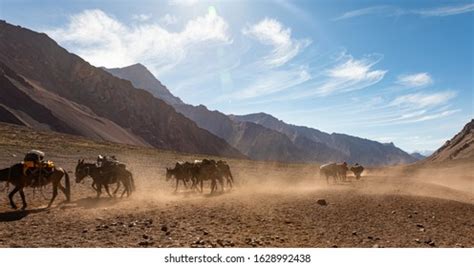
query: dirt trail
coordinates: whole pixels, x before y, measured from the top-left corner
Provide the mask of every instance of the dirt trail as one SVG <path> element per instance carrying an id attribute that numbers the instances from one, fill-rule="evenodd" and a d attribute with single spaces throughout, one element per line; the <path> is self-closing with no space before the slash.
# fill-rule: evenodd
<path id="1" fill-rule="evenodd" d="M 34 196 L 31 189 L 27 189 L 27 199 L 30 205 L 27 211 L 12 211 L 8 205 L 5 191 L 0 194 L 0 247 L 369 247 L 474 247 L 474 176 L 468 165 L 451 166 L 440 168 L 430 167 L 369 169 L 361 180 L 328 186 L 318 175 L 318 165 L 269 163 L 227 159 L 235 177 L 236 185 L 234 189 L 222 194 L 199 194 L 180 189 L 179 193 L 173 193 L 174 183 L 165 181 L 164 170 L 179 161 L 206 157 L 201 155 L 190 155 L 90 141 L 65 135 L 28 133 L 22 128 L 0 128 L 0 166 L 7 166 L 19 160 L 20 155 L 32 146 L 45 150 L 48 158 L 70 171 L 74 170 L 75 164 L 80 157 L 92 162 L 97 154 L 114 154 L 128 165 L 136 179 L 137 190 L 130 199 L 95 198 L 89 178 L 82 184 L 72 183 L 72 203 L 61 203 L 65 198 L 60 194 L 53 208 L 47 210 L 43 208 L 48 203 L 38 191 Z M 49 197 L 51 188 L 46 188 L 43 193 Z M 319 199 L 324 199 L 328 205 L 319 205 Z M 20 204 L 18 195 L 14 200 Z"/>

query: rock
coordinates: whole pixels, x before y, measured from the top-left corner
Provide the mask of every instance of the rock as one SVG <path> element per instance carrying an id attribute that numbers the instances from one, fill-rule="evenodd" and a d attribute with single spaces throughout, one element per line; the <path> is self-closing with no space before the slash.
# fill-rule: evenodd
<path id="1" fill-rule="evenodd" d="M 419 223 L 417 223 L 416 226 L 420 228 L 424 228 L 424 225 Z"/>
<path id="2" fill-rule="evenodd" d="M 415 242 L 420 243 L 421 243 L 421 240 L 417 238 L 418 239 L 414 239 Z"/>
<path id="3" fill-rule="evenodd" d="M 152 241 L 142 241 L 137 244 L 140 246 L 149 246 L 154 244 L 154 242 Z"/>
<path id="4" fill-rule="evenodd" d="M 87 229 L 83 229 L 82 232 L 83 233 L 87 233 L 89 231 Z"/>
<path id="5" fill-rule="evenodd" d="M 141 236 L 145 239 L 149 239 L 149 236 L 145 234 L 144 234 Z"/>
<path id="6" fill-rule="evenodd" d="M 410 214 L 406 217 L 411 218 L 412 218 L 412 215 Z"/>
<path id="7" fill-rule="evenodd" d="M 376 244 L 371 247 L 373 248 L 379 248 L 381 247 L 377 244 Z"/>
<path id="8" fill-rule="evenodd" d="M 317 201 L 317 205 L 318 204 L 322 206 L 324 206 L 328 205 L 327 201 L 324 199 L 318 199 Z"/>
<path id="9" fill-rule="evenodd" d="M 161 231 L 166 232 L 168 231 L 168 229 L 167 225 L 162 225 L 161 227 Z"/>
<path id="10" fill-rule="evenodd" d="M 203 233 L 203 235 L 208 235 L 209 233 L 208 232 L 204 230 Z"/>
<path id="11" fill-rule="evenodd" d="M 128 225 L 128 227 L 132 227 L 136 226 L 136 223 L 134 222 L 130 222 Z"/>
<path id="12" fill-rule="evenodd" d="M 392 213 L 390 214 L 396 214 L 396 211 L 394 210 L 390 212 Z"/>
<path id="13" fill-rule="evenodd" d="M 353 231 L 352 234 L 353 235 L 357 235 L 357 231 Z"/>

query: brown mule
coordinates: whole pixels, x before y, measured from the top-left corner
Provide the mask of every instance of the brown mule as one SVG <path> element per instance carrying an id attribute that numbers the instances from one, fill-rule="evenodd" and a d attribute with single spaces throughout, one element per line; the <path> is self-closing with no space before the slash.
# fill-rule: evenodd
<path id="1" fill-rule="evenodd" d="M 64 193 L 68 203 L 71 197 L 70 186 L 70 181 L 69 176 L 65 170 L 59 167 L 54 167 L 51 174 L 43 177 L 39 182 L 39 184 L 32 185 L 32 178 L 24 174 L 23 169 L 23 164 L 19 163 L 7 168 L 0 170 L 0 181 L 6 182 L 11 184 L 16 187 L 8 194 L 9 198 L 10 204 L 13 209 L 17 209 L 17 207 L 13 200 L 13 196 L 19 191 L 22 199 L 23 204 L 22 209 L 26 209 L 27 205 L 24 192 L 24 187 L 38 187 L 45 186 L 51 183 L 53 187 L 53 195 L 48 205 L 48 209 L 52 205 L 58 193 L 58 188 Z M 65 176 L 65 187 L 61 183 L 61 179 Z"/>

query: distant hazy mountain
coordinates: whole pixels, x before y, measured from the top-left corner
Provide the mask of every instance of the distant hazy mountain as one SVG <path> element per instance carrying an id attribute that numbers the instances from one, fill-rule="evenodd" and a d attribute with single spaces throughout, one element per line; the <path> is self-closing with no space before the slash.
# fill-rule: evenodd
<path id="1" fill-rule="evenodd" d="M 306 147 L 313 143 L 320 144 L 324 144 L 328 147 L 338 152 L 337 156 L 348 162 L 353 163 L 357 162 L 361 164 L 370 165 L 389 165 L 406 163 L 410 163 L 416 161 L 416 159 L 404 151 L 398 148 L 392 143 L 385 144 L 370 140 L 343 134 L 334 133 L 330 134 L 309 127 L 290 125 L 268 114 L 261 113 L 239 116 L 232 116 L 233 120 L 253 122 L 282 133 L 289 137 L 292 141 L 300 147 Z"/>
<path id="2" fill-rule="evenodd" d="M 127 67 L 121 68 L 110 68 L 112 69 L 102 68 L 115 76 L 123 79 L 131 81 L 134 87 L 144 89 L 171 105 L 180 104 L 184 104 L 179 98 L 174 96 L 170 92 L 160 81 L 156 79 L 150 71 L 143 65 L 138 63 Z"/>
<path id="3" fill-rule="evenodd" d="M 440 162 L 458 159 L 474 159 L 474 119 L 473 119 L 463 127 L 463 129 L 450 140 L 446 141 L 446 143 L 437 150 L 430 156 L 426 158 L 426 162 Z"/>
<path id="4" fill-rule="evenodd" d="M 218 111 L 210 111 L 204 105 L 194 106 L 182 103 L 172 104 L 176 110 L 196 122 L 198 126 L 224 139 L 230 144 L 251 159 L 293 162 L 314 162 L 347 161 L 351 163 L 358 163 L 368 165 L 386 165 L 415 162 L 417 159 L 391 144 L 383 144 L 378 142 L 342 134 L 328 134 L 312 128 L 289 125 L 267 114 L 262 113 L 243 116 L 229 116 Z M 131 66 L 120 69 L 114 69 L 113 73 L 120 73 L 121 77 L 128 77 L 133 84 L 144 84 L 139 77 L 147 77 L 147 84 L 163 85 L 153 76 L 154 82 L 150 80 L 152 76 L 145 68 L 136 68 Z M 144 71 L 144 74 L 129 73 L 131 69 Z"/>
<path id="5" fill-rule="evenodd" d="M 0 119 L 33 127 L 45 127 L 57 131 L 78 134 L 89 137 L 127 143 L 150 145 L 154 147 L 184 152 L 237 157 L 244 157 L 239 151 L 228 144 L 222 139 L 199 127 L 195 123 L 176 111 L 173 107 L 142 89 L 137 89 L 128 81 L 118 78 L 99 68 L 94 67 L 79 57 L 66 51 L 46 35 L 0 21 L 0 60 L 2 68 L 1 79 L 2 90 L 8 89 L 10 93 L 1 97 Z"/>
<path id="6" fill-rule="evenodd" d="M 416 152 L 411 153 L 410 155 L 418 160 L 421 160 L 426 158 L 426 156 L 422 155 L 423 154 Z"/>

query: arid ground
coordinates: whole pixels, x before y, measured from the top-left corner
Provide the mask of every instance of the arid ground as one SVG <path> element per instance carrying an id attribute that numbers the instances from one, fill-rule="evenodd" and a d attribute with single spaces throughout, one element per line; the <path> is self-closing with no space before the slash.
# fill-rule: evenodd
<path id="1" fill-rule="evenodd" d="M 45 210 L 51 187 L 38 191 L 27 189 L 28 210 L 14 211 L 8 206 L 5 184 L 0 184 L 0 247 L 474 247 L 474 173 L 471 162 L 452 162 L 441 166 L 417 165 L 366 170 L 361 180 L 329 185 L 318 175 L 318 164 L 287 164 L 227 159 L 236 180 L 235 188 L 210 196 L 208 184 L 203 195 L 181 187 L 174 193 L 174 181 L 165 182 L 165 168 L 173 166 L 176 161 L 190 161 L 210 156 L 182 154 L 123 145 L 91 141 L 77 137 L 52 133 L 31 131 L 25 128 L 0 124 L 0 167 L 3 168 L 21 160 L 24 153 L 33 147 L 47 152 L 47 157 L 70 172 L 72 184 L 72 203 L 64 203 L 64 195 L 60 194 L 52 208 Z M 98 154 L 114 154 L 129 167 L 135 177 L 137 189 L 130 198 L 109 198 L 105 195 L 97 200 L 89 179 L 79 185 L 74 182 L 74 167 L 80 157 L 92 162 Z M 20 196 L 14 200 L 21 205 Z"/>

